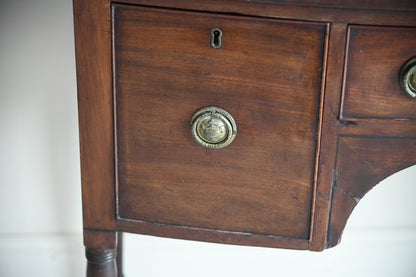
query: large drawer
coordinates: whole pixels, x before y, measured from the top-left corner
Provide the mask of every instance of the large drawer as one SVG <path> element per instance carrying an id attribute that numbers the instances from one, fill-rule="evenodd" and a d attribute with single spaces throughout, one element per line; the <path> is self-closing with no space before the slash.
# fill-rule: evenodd
<path id="1" fill-rule="evenodd" d="M 202 229 L 261 234 L 304 239 L 309 239 L 313 195 L 322 81 L 322 72 L 325 50 L 327 24 L 188 12 L 115 5 L 113 9 L 113 36 L 117 169 L 118 216 L 120 220 L 130 220 Z M 190 132 L 190 120 L 195 111 L 208 106 L 216 106 L 229 112 L 235 120 L 238 130 L 235 140 L 227 147 L 220 149 L 205 148 L 194 141 Z M 219 48 L 212 46 L 213 28 L 221 29 L 222 34 Z"/>

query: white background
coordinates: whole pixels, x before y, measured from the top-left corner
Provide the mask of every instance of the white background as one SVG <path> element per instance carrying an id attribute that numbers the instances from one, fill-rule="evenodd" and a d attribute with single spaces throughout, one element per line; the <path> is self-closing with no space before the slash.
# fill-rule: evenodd
<path id="1" fill-rule="evenodd" d="M 72 8 L 72 0 L 20 0 L 10 1 L 0 0 L 0 229 L 0 276 L 12 277 L 17 276 L 84 276 L 85 261 L 82 239 L 81 201 L 74 50 Z M 167 239 L 136 235 L 127 235 L 125 242 L 125 276 L 380 276 L 416 276 L 416 165 L 383 181 L 364 198 L 352 215 L 345 231 L 341 245 L 319 253 L 289 250 L 235 246 Z"/>

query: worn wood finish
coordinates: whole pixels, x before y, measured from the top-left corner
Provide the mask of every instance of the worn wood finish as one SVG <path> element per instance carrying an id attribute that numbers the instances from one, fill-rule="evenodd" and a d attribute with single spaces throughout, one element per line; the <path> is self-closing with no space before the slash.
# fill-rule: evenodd
<path id="1" fill-rule="evenodd" d="M 116 232 L 112 231 L 101 231 L 85 229 L 84 230 L 83 234 L 84 238 L 84 244 L 88 247 L 92 248 L 113 249 L 117 247 L 117 236 Z"/>
<path id="2" fill-rule="evenodd" d="M 83 206 L 83 223 L 85 228 L 106 229 L 115 229 L 114 160 L 113 113 L 111 69 L 111 42 L 110 5 L 109 1 L 96 0 L 94 1 L 74 1 L 74 19 L 77 74 L 79 122 Z"/>
<path id="3" fill-rule="evenodd" d="M 116 249 L 112 249 L 92 248 L 86 247 L 87 267 L 87 277 L 114 277 L 118 276 L 117 273 L 117 267 L 115 263 L 117 253 Z"/>
<path id="4" fill-rule="evenodd" d="M 115 199 L 114 174 L 115 170 L 114 161 L 113 110 L 111 72 L 111 42 L 110 1 L 95 0 L 97 1 L 74 1 L 74 20 L 77 75 L 81 165 L 84 241 L 86 247 L 87 267 L 87 276 L 116 276 L 116 263 L 115 259 L 117 243 L 114 232 L 101 232 L 97 230 L 115 230 Z"/>
<path id="5" fill-rule="evenodd" d="M 416 101 L 410 98 L 403 93 L 399 84 L 399 73 L 400 69 L 408 60 L 416 55 L 415 47 L 416 43 L 416 28 L 381 27 L 351 26 L 349 32 L 346 67 L 345 72 L 342 117 L 347 118 L 396 119 L 407 119 L 416 120 Z"/>
<path id="6" fill-rule="evenodd" d="M 210 230 L 199 228 L 194 228 L 183 226 L 179 226 L 163 224 L 150 224 L 146 222 L 130 220 L 120 219 L 117 223 L 119 229 L 125 230 L 126 232 L 143 234 L 164 237 L 211 242 L 238 245 L 244 245 L 281 248 L 296 249 L 304 250 L 308 249 L 309 244 L 308 240 L 302 239 L 290 238 L 268 235 L 230 232 L 218 230 Z"/>
<path id="7" fill-rule="evenodd" d="M 409 138 L 395 137 L 350 137 L 340 136 L 338 142 L 338 148 L 333 185 L 333 194 L 328 233 L 328 247 L 335 246 L 339 241 L 346 222 L 350 214 L 361 198 L 374 186 L 382 180 L 396 172 L 408 167 L 416 163 L 416 137 Z"/>
<path id="8" fill-rule="evenodd" d="M 322 0 L 263 0 L 259 1 L 219 0 L 204 1 L 128 0 L 113 2 L 109 0 L 74 0 L 74 11 L 79 112 L 84 234 L 89 276 L 116 276 L 116 252 L 122 248 L 117 243 L 117 232 L 122 231 L 168 237 L 225 243 L 321 251 L 338 243 L 350 213 L 367 191 L 387 176 L 416 163 L 416 101 L 404 97 L 398 85 L 398 70 L 404 62 L 415 55 L 416 2 L 405 0 L 358 1 L 352 0 L 337 2 Z M 189 119 L 198 108 L 214 105 L 229 111 L 237 121 L 238 135 L 231 145 L 221 150 L 208 150 L 196 144 L 189 133 Z M 210 29 L 214 27 L 224 28 L 223 47 L 217 51 L 210 47 Z"/>
<path id="9" fill-rule="evenodd" d="M 87 277 L 117 277 L 117 260 L 118 262 L 117 255 L 118 250 L 117 247 L 117 234 L 112 231 L 99 231 L 84 229 L 84 245 L 86 245 L 85 252 L 87 260 Z M 121 269 L 119 273 L 121 277 L 122 275 Z"/>
<path id="10" fill-rule="evenodd" d="M 124 0 L 119 2 L 158 7 L 163 7 L 189 10 L 227 13 L 256 16 L 273 18 L 340 23 L 375 25 L 408 26 L 416 26 L 415 8 L 415 4 L 413 0 L 403 0 L 400 10 L 386 10 L 378 8 L 380 1 L 369 0 L 356 2 L 336 1 L 341 2 L 350 7 L 346 8 L 341 5 L 334 5 L 328 6 L 319 1 L 314 1 L 315 5 L 310 5 L 290 4 L 299 2 L 290 0 L 284 1 L 267 1 L 261 0 L 255 1 L 233 0 L 221 0 L 199 1 L 179 0 L 175 1 L 167 0 Z M 385 0 L 384 5 L 391 7 L 397 7 L 396 0 Z M 371 9 L 366 9 L 362 7 L 366 5 L 371 7 Z"/>
<path id="11" fill-rule="evenodd" d="M 342 85 L 342 69 L 344 60 L 345 36 L 348 25 L 341 23 L 331 25 L 329 36 L 331 38 L 328 44 L 328 48 L 327 69 L 325 73 L 325 95 L 322 110 L 322 117 L 320 146 L 315 194 L 313 221 L 311 228 L 310 245 L 310 250 L 321 251 L 326 248 L 326 239 L 328 223 L 328 216 L 331 204 L 331 185 L 333 174 L 333 165 L 335 160 L 338 124 L 338 118 L 339 102 Z"/>
<path id="12" fill-rule="evenodd" d="M 119 199 L 119 214 L 120 218 L 208 229 L 308 239 L 309 235 L 312 192 L 321 81 L 326 26 L 322 24 L 305 24 L 249 18 L 166 11 L 115 6 L 115 72 L 117 108 Z M 188 124 L 193 112 L 205 106 L 216 106 L 226 109 L 234 116 L 238 127 L 238 136 L 229 147 L 219 150 L 206 149 L 196 144 L 191 138 Z M 219 27 L 223 30 L 223 47 L 217 50 L 210 46 L 210 28 Z"/>
<path id="13" fill-rule="evenodd" d="M 415 121 L 405 120 L 364 120 L 340 120 L 338 123 L 338 135 L 345 135 L 374 136 L 375 133 L 379 136 L 415 137 L 416 137 L 416 126 Z"/>
<path id="14" fill-rule="evenodd" d="M 354 9 L 386 10 L 416 10 L 416 3 L 412 0 L 398 0 L 394 1 L 388 0 L 378 0 L 375 6 L 373 1 L 357 0 L 345 0 L 341 1 L 327 0 L 256 0 L 259 2 L 282 3 L 288 4 L 309 6 L 343 8 Z"/>

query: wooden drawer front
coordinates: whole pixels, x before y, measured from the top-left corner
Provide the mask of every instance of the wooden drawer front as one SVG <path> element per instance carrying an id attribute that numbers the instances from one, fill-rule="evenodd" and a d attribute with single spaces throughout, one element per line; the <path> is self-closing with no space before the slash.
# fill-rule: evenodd
<path id="1" fill-rule="evenodd" d="M 208 229 L 274 235 L 307 239 L 309 234 L 321 84 L 321 73 L 325 44 L 326 25 L 187 12 L 163 10 L 115 5 L 113 9 L 114 30 L 117 147 L 118 157 L 118 216 L 123 219 Z M 216 106 L 226 110 L 234 117 L 238 128 L 236 139 L 228 147 L 217 150 L 205 148 L 194 142 L 190 134 L 189 121 L 195 111 L 206 106 Z M 223 32 L 221 49 L 214 49 L 210 44 L 210 32 L 211 28 L 221 28 Z"/>
<path id="2" fill-rule="evenodd" d="M 343 106 L 341 113 L 342 118 L 398 119 L 416 119 L 416 100 L 408 97 L 401 89 L 399 82 L 399 73 L 400 69 L 408 60 L 416 55 L 416 28 L 374 27 L 352 26 L 349 29 L 349 43 L 346 62 L 345 77 L 344 83 Z"/>

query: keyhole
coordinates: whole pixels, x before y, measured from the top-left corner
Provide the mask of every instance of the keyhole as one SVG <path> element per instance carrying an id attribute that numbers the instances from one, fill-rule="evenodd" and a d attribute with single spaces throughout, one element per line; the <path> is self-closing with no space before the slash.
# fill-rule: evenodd
<path id="1" fill-rule="evenodd" d="M 213 28 L 211 31 L 211 46 L 215 49 L 221 48 L 222 44 L 222 30 L 219 28 Z"/>

